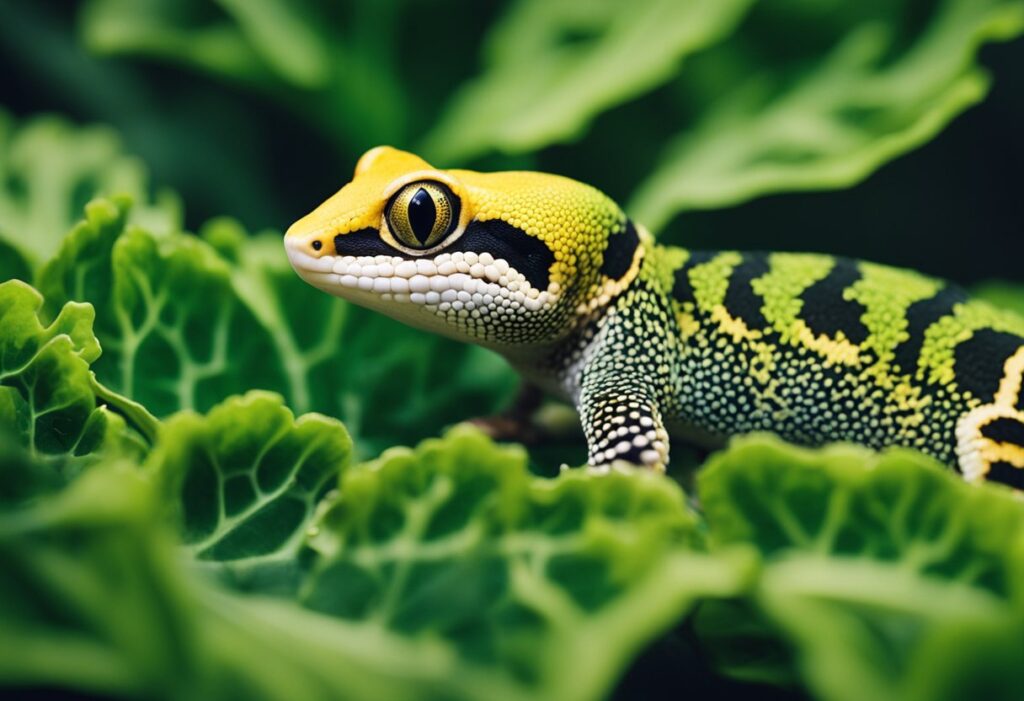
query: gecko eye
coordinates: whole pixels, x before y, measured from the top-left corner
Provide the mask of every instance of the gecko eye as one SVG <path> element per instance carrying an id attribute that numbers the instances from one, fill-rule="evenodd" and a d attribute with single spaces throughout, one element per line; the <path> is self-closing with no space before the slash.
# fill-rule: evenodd
<path id="1" fill-rule="evenodd" d="M 393 196 L 386 207 L 385 214 L 388 227 L 394 237 L 403 245 L 417 249 L 427 249 L 436 245 L 456 227 L 459 217 L 460 203 L 447 186 L 440 183 L 429 181 L 419 181 L 406 186 Z"/>

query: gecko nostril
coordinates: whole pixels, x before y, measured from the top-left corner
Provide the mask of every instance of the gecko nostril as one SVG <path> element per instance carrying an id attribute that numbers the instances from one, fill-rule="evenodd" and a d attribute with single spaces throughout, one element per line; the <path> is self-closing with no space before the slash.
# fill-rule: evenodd
<path id="1" fill-rule="evenodd" d="M 314 240 L 311 244 L 313 250 L 317 251 L 321 250 L 322 246 L 323 246 L 322 241 L 318 240 Z"/>

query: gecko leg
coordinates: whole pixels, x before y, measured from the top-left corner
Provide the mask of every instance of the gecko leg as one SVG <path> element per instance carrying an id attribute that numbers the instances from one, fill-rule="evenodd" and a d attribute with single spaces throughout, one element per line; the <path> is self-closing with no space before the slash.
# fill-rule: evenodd
<path id="1" fill-rule="evenodd" d="M 669 438 L 656 403 L 642 385 L 621 377 L 611 377 L 596 381 L 585 378 L 578 402 L 581 419 L 588 446 L 588 463 L 595 470 L 606 471 L 618 460 L 664 472 L 668 462 Z"/>

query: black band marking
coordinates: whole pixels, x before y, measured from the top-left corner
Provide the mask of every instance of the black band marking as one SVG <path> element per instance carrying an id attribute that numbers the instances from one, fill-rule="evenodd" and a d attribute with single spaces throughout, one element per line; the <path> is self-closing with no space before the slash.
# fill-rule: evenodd
<path id="1" fill-rule="evenodd" d="M 336 255 L 365 256 L 384 255 L 401 257 L 411 259 L 413 257 L 385 243 L 380 237 L 378 230 L 373 228 L 366 228 L 349 233 L 336 235 L 334 241 Z"/>
<path id="2" fill-rule="evenodd" d="M 513 268 L 524 275 L 532 287 L 541 290 L 546 290 L 550 281 L 550 269 L 554 261 L 554 255 L 544 242 L 501 220 L 496 219 L 485 221 L 474 221 L 469 224 L 461 237 L 445 251 L 459 251 L 464 252 L 489 253 L 496 259 L 504 259 Z"/>
<path id="3" fill-rule="evenodd" d="M 960 288 L 953 286 L 945 286 L 932 297 L 915 302 L 909 306 L 906 313 L 909 338 L 897 346 L 894 355 L 894 361 L 903 373 L 911 375 L 916 374 L 920 353 L 923 346 L 927 329 L 942 318 L 952 315 L 957 305 L 967 300 L 967 294 Z"/>
<path id="4" fill-rule="evenodd" d="M 802 303 L 801 317 L 815 335 L 825 334 L 833 339 L 841 330 L 847 340 L 854 344 L 861 344 L 868 338 L 869 332 L 862 319 L 867 310 L 859 301 L 844 299 L 844 292 L 863 277 L 858 265 L 854 261 L 843 258 L 837 258 L 830 272 L 823 278 L 810 286 L 800 296 Z"/>
<path id="5" fill-rule="evenodd" d="M 987 480 L 996 482 L 1010 486 L 1019 489 L 1024 489 L 1024 469 L 1018 468 L 1008 462 L 1000 461 L 992 464 L 988 472 L 985 476 Z"/>
<path id="6" fill-rule="evenodd" d="M 742 263 L 734 268 L 730 276 L 729 282 L 724 300 L 724 304 L 730 315 L 743 321 L 749 329 L 763 329 L 769 325 L 762 312 L 764 301 L 762 297 L 754 292 L 751 282 L 770 272 L 766 254 L 744 254 Z"/>
<path id="7" fill-rule="evenodd" d="M 957 387 L 962 391 L 967 391 L 985 402 L 991 402 L 998 391 L 1003 375 L 1005 362 L 1024 344 L 1024 339 L 1014 334 L 987 329 L 979 329 L 968 339 L 957 345 L 954 350 L 954 368 Z M 1020 398 L 1017 402 L 1019 407 Z"/>
<path id="8" fill-rule="evenodd" d="M 639 236 L 632 222 L 628 221 L 623 232 L 609 236 L 608 243 L 603 255 L 603 261 L 600 269 L 600 273 L 614 280 L 620 280 L 629 270 L 639 243 Z"/>
<path id="9" fill-rule="evenodd" d="M 716 252 L 710 251 L 698 251 L 692 253 L 684 264 L 674 272 L 675 279 L 672 291 L 672 298 L 681 303 L 695 303 L 694 291 L 689 278 L 690 271 L 695 267 L 708 262 L 716 256 Z"/>

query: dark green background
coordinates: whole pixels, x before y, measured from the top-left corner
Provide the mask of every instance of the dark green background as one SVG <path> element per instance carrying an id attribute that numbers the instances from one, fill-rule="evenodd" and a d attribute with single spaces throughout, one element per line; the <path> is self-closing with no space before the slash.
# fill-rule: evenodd
<path id="1" fill-rule="evenodd" d="M 76 2 L 0 0 L 0 61 L 6 67 L 0 104 L 20 116 L 53 111 L 83 123 L 104 121 L 121 132 L 128 152 L 138 154 L 151 169 L 153 184 L 178 189 L 185 203 L 188 226 L 194 228 L 211 215 L 230 214 L 253 228 L 282 229 L 344 183 L 360 153 L 375 144 L 375 135 L 392 133 L 396 146 L 408 146 L 429 128 L 455 86 L 479 71 L 482 37 L 502 8 L 498 3 L 413 2 L 401 10 L 366 11 L 342 2 L 338 14 L 364 28 L 370 56 L 384 57 L 413 100 L 416 110 L 399 115 L 397 125 L 355 125 L 347 133 L 363 133 L 365 138 L 331 138 L 307 125 L 279 94 L 262 93 L 148 59 L 96 58 L 83 48 L 75 33 Z M 966 283 L 992 278 L 1024 280 L 1024 41 L 984 46 L 980 58 L 996 79 L 988 100 L 960 116 L 933 142 L 885 166 L 861 184 L 844 191 L 766 196 L 736 208 L 680 214 L 663 234 L 666 241 L 694 247 L 825 251 L 911 267 Z M 479 168 L 530 167 L 561 173 L 593 183 L 624 202 L 679 126 L 670 115 L 674 87 L 668 85 L 600 115 L 583 140 L 523 157 L 492 157 L 470 164 Z M 373 35 L 374 22 L 384 23 L 390 11 L 400 12 L 397 35 Z M 371 85 L 350 100 L 380 98 Z"/>

